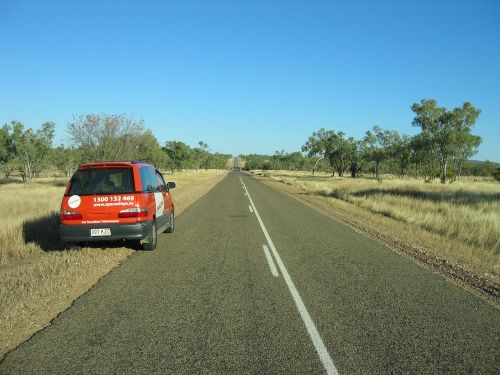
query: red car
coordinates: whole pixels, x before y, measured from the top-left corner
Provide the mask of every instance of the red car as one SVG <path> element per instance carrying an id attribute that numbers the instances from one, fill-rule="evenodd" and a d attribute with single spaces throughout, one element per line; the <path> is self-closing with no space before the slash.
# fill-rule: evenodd
<path id="1" fill-rule="evenodd" d="M 67 243 L 94 241 L 110 241 L 133 240 L 140 242 L 145 250 L 154 250 L 157 245 L 157 235 L 163 231 L 174 232 L 174 206 L 170 190 L 175 188 L 175 182 L 166 183 L 160 171 L 149 164 L 142 162 L 100 162 L 81 164 L 68 183 L 62 202 L 60 218 L 61 222 L 59 230 L 61 240 Z"/>

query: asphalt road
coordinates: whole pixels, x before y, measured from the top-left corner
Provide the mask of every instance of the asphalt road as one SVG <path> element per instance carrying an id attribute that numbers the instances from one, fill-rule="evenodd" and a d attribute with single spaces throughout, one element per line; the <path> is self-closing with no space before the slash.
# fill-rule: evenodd
<path id="1" fill-rule="evenodd" d="M 177 220 L 175 233 L 160 235 L 158 249 L 153 252 L 138 252 L 104 278 L 48 327 L 8 354 L 0 365 L 0 374 L 125 373 L 195 374 L 202 373 L 287 374 L 360 373 L 500 373 L 500 312 L 473 295 L 449 283 L 440 276 L 419 267 L 409 260 L 260 182 L 240 173 L 231 173 L 206 196 L 187 209 Z"/>

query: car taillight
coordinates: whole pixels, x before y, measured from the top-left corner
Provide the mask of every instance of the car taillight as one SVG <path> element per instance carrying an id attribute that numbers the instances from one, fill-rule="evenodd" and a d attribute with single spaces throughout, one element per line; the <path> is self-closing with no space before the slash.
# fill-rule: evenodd
<path id="1" fill-rule="evenodd" d="M 148 211 L 147 208 L 133 207 L 134 208 L 130 208 L 122 210 L 118 213 L 118 218 L 123 218 L 146 217 L 148 215 Z"/>
<path id="2" fill-rule="evenodd" d="M 61 220 L 81 220 L 82 218 L 82 214 L 76 211 L 71 211 L 65 210 L 61 212 L 60 217 Z"/>

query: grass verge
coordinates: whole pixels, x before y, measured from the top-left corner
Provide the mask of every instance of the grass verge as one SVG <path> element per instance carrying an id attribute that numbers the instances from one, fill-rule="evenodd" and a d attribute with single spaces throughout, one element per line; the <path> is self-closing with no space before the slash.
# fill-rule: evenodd
<path id="1" fill-rule="evenodd" d="M 70 250 L 63 250 L 58 237 L 58 212 L 67 178 L 45 178 L 30 186 L 12 182 L 0 186 L 0 215 L 1 219 L 0 234 L 0 359 L 7 352 L 50 323 L 53 318 L 70 306 L 73 301 L 88 290 L 101 278 L 135 252 L 128 248 L 115 246 L 110 248 L 86 248 Z M 176 182 L 177 187 L 172 193 L 176 209 L 176 217 L 190 205 L 204 195 L 228 173 L 222 170 L 196 171 L 178 172 L 167 177 Z"/>
<path id="2" fill-rule="evenodd" d="M 462 182 L 444 186 L 437 183 L 426 183 L 412 179 L 392 179 L 378 180 L 362 178 L 357 179 L 333 177 L 326 174 L 320 174 L 313 176 L 309 173 L 274 171 L 254 171 L 254 174 L 265 178 L 270 184 L 288 193 L 297 199 L 376 239 L 427 266 L 498 301 L 500 280 L 500 184 L 494 181 L 475 181 L 466 179 Z"/>

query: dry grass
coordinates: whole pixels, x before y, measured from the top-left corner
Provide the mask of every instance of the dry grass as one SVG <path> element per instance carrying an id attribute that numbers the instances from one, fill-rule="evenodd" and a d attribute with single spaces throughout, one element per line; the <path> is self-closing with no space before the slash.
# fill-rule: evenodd
<path id="1" fill-rule="evenodd" d="M 133 250 L 123 247 L 101 248 L 87 248 L 71 250 L 63 250 L 58 238 L 58 212 L 67 178 L 45 178 L 30 186 L 17 183 L 0 184 L 0 216 L 2 222 L 0 228 L 0 358 L 8 351 L 45 326 L 58 314 L 70 306 L 73 301 L 86 291 L 102 277 L 132 254 Z M 177 216 L 191 204 L 205 194 L 226 175 L 226 171 L 209 170 L 196 172 L 190 171 L 178 172 L 173 175 L 166 174 L 166 179 L 176 182 L 177 186 L 173 193 Z"/>
<path id="2" fill-rule="evenodd" d="M 379 214 L 405 224 L 401 229 L 415 234 L 415 241 L 452 261 L 468 265 L 485 273 L 500 275 L 500 184 L 493 180 L 483 179 L 479 181 L 465 178 L 461 181 L 443 185 L 437 182 L 427 183 L 413 179 L 399 179 L 395 178 L 379 180 L 364 178 L 359 179 L 332 177 L 326 174 L 313 175 L 306 173 L 277 171 L 279 172 L 256 172 L 262 175 L 266 175 L 272 179 L 300 189 L 305 192 L 349 203 L 375 214 Z M 386 221 L 389 230 L 394 230 L 392 221 Z M 444 241 L 436 242 L 436 236 Z"/>

